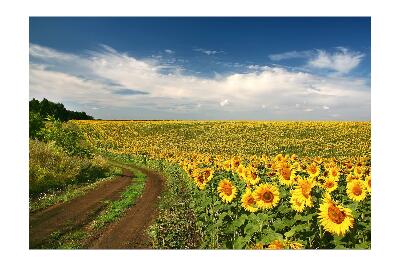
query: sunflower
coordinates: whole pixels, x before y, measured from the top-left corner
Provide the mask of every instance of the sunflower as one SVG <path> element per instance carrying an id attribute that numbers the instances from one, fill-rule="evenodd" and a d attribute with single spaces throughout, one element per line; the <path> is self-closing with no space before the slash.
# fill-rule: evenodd
<path id="1" fill-rule="evenodd" d="M 293 184 L 295 176 L 295 170 L 291 168 L 288 164 L 283 164 L 278 170 L 279 179 L 281 183 L 287 186 L 289 186 Z"/>
<path id="2" fill-rule="evenodd" d="M 320 157 L 318 156 L 314 158 L 314 162 L 318 163 L 316 164 L 321 164 L 323 161 L 324 160 Z"/>
<path id="3" fill-rule="evenodd" d="M 250 249 L 256 250 L 260 250 L 264 249 L 264 245 L 260 242 L 255 244 L 251 246 L 250 245 Z"/>
<path id="4" fill-rule="evenodd" d="M 292 195 L 291 199 L 290 200 L 292 209 L 296 211 L 297 212 L 303 212 L 305 208 L 305 204 L 304 201 L 298 199 L 298 197 Z"/>
<path id="5" fill-rule="evenodd" d="M 307 171 L 310 177 L 312 178 L 316 178 L 320 173 L 320 167 L 316 165 L 316 163 L 315 162 L 311 163 L 307 168 Z"/>
<path id="6" fill-rule="evenodd" d="M 355 165 L 353 172 L 356 177 L 361 178 L 364 172 L 364 170 L 362 166 L 358 165 L 356 167 Z"/>
<path id="7" fill-rule="evenodd" d="M 329 169 L 328 176 L 332 178 L 336 181 L 339 181 L 339 169 L 337 167 L 333 167 Z"/>
<path id="8" fill-rule="evenodd" d="M 236 170 L 236 171 L 240 178 L 244 178 L 245 176 L 246 169 L 241 163 Z"/>
<path id="9" fill-rule="evenodd" d="M 240 164 L 241 163 L 240 158 L 241 157 L 236 156 L 232 158 L 231 161 L 231 168 L 232 170 L 236 170 Z"/>
<path id="10" fill-rule="evenodd" d="M 346 178 L 346 182 L 349 183 L 353 181 L 354 180 L 359 180 L 359 177 L 355 175 L 354 176 L 351 172 L 350 174 L 348 174 Z"/>
<path id="11" fill-rule="evenodd" d="M 255 212 L 259 209 L 258 208 L 256 204 L 256 201 L 253 194 L 250 189 L 246 189 L 246 191 L 242 196 L 241 200 L 242 204 L 241 204 L 244 209 L 250 212 Z"/>
<path id="12" fill-rule="evenodd" d="M 365 181 L 363 182 L 365 182 L 365 186 L 368 192 L 371 193 L 371 176 L 369 175 L 365 177 Z"/>
<path id="13" fill-rule="evenodd" d="M 219 195 L 224 202 L 229 203 L 236 197 L 237 190 L 235 186 L 233 185 L 231 181 L 227 179 L 224 179 L 220 181 L 218 185 L 217 190 L 219 193 Z"/>
<path id="14" fill-rule="evenodd" d="M 338 184 L 336 179 L 334 177 L 330 176 L 326 178 L 325 177 L 323 185 L 322 186 L 326 191 L 330 193 L 338 188 Z"/>
<path id="15" fill-rule="evenodd" d="M 294 190 L 291 191 L 293 197 L 297 198 L 297 200 L 303 202 L 306 206 L 311 207 L 313 206 L 312 197 L 311 195 L 312 189 L 316 184 L 314 180 L 302 178 L 303 177 L 299 177 L 298 179 L 298 183 Z"/>
<path id="16" fill-rule="evenodd" d="M 279 195 L 279 191 L 277 187 L 271 184 L 261 184 L 255 189 L 254 194 L 254 196 L 256 200 L 257 206 L 263 209 L 268 209 L 274 207 L 278 204 L 280 198 Z"/>
<path id="17" fill-rule="evenodd" d="M 300 243 L 296 242 L 291 242 L 289 245 L 290 249 L 296 250 L 301 249 L 305 248 L 304 247 L 304 245 Z"/>
<path id="18" fill-rule="evenodd" d="M 225 160 L 227 161 L 224 161 L 223 165 L 223 169 L 227 171 L 230 171 L 231 169 L 231 161 L 229 160 Z"/>
<path id="19" fill-rule="evenodd" d="M 247 170 L 246 168 L 245 177 L 246 181 L 252 185 L 256 185 L 260 180 L 260 178 L 257 174 L 256 169 L 252 168 L 248 168 Z"/>
<path id="20" fill-rule="evenodd" d="M 361 201 L 365 199 L 366 195 L 366 191 L 365 184 L 363 181 L 359 180 L 353 180 L 347 184 L 347 191 L 346 189 L 347 194 L 351 200 L 357 201 Z"/>
<path id="21" fill-rule="evenodd" d="M 196 184 L 200 190 L 204 190 L 207 183 L 207 179 L 204 177 L 203 173 L 199 171 L 196 169 L 193 174 L 193 177 Z"/>
<path id="22" fill-rule="evenodd" d="M 213 170 L 210 168 L 205 168 L 202 173 L 204 177 L 207 181 L 210 181 L 212 179 L 213 175 Z"/>
<path id="23" fill-rule="evenodd" d="M 323 226 L 324 230 L 337 235 L 342 236 L 354 226 L 354 220 L 351 213 L 351 210 L 340 205 L 334 203 L 329 196 L 325 196 L 322 204 L 320 205 L 319 210 L 320 211 L 318 217 L 322 226 Z"/>
<path id="24" fill-rule="evenodd" d="M 284 249 L 285 246 L 283 242 L 279 240 L 275 240 L 268 245 L 268 249 L 278 250 L 279 249 Z"/>

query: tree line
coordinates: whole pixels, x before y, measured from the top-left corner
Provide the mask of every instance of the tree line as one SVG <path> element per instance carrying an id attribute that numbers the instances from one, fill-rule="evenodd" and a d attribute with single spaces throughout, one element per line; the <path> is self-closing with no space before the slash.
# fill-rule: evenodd
<path id="1" fill-rule="evenodd" d="M 29 111 L 37 114 L 44 118 L 51 116 L 55 119 L 59 120 L 64 122 L 70 120 L 93 120 L 94 118 L 88 115 L 84 112 L 71 111 L 66 109 L 62 103 L 55 103 L 50 101 L 45 98 L 41 101 L 34 98 L 29 102 Z"/>

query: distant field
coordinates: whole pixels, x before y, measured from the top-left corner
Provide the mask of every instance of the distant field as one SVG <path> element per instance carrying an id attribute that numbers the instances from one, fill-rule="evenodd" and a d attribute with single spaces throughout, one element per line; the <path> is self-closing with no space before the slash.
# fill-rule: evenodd
<path id="1" fill-rule="evenodd" d="M 226 157 L 238 155 L 261 155 L 274 156 L 280 153 L 295 154 L 299 156 L 313 157 L 317 156 L 342 158 L 347 157 L 370 156 L 371 148 L 371 122 L 255 122 L 233 121 L 74 121 L 82 128 L 89 139 L 97 147 L 119 153 L 141 154 L 146 153 L 158 157 L 167 153 L 171 156 L 178 153 L 196 153 Z"/>

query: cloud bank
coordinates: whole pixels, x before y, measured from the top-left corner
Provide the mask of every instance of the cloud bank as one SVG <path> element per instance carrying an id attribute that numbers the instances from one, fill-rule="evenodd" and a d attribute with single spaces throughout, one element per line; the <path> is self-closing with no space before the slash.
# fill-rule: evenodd
<path id="1" fill-rule="evenodd" d="M 30 44 L 30 97 L 41 98 L 45 97 L 55 101 L 72 103 L 98 118 L 149 119 L 299 119 L 319 119 L 328 120 L 333 119 L 368 120 L 370 116 L 370 91 L 367 79 L 341 76 L 326 76 L 304 71 L 296 71 L 283 67 L 273 67 L 247 68 L 251 71 L 245 73 L 217 74 L 212 79 L 186 74 L 179 66 L 165 65 L 156 58 L 138 59 L 131 55 L 117 51 L 110 47 L 103 45 L 97 51 L 88 51 L 83 54 L 66 53 L 34 44 Z M 328 54 L 319 50 L 317 57 L 310 60 L 309 65 L 315 68 L 328 68 L 345 74 L 357 65 L 362 58 L 361 54 L 353 54 L 341 49 L 337 54 Z M 349 62 L 347 58 L 349 54 L 352 58 Z"/>

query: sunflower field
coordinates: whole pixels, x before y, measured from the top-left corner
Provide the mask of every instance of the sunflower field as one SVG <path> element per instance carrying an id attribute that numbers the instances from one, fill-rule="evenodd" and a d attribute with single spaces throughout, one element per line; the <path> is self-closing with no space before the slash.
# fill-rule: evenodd
<path id="1" fill-rule="evenodd" d="M 199 248 L 260 249 L 329 249 L 333 248 L 346 249 L 350 248 L 367 249 L 371 247 L 371 122 L 269 122 L 247 121 L 74 121 L 82 130 L 86 138 L 99 151 L 122 155 L 133 155 L 165 162 L 169 165 L 179 166 L 182 172 L 181 178 L 189 181 L 193 185 L 189 205 L 195 215 L 200 239 Z"/>

